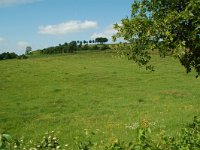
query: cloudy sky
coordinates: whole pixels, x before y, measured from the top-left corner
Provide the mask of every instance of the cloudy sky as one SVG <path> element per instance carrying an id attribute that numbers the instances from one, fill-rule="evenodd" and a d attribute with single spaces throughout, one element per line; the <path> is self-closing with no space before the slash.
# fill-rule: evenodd
<path id="1" fill-rule="evenodd" d="M 7 51 L 10 52 L 14 51 L 19 54 L 24 53 L 26 46 L 30 46 L 34 49 L 41 49 L 46 47 L 53 46 L 74 40 L 87 40 L 94 39 L 99 36 L 106 37 L 110 39 L 115 32 L 112 28 L 114 23 L 119 23 L 121 19 L 126 17 L 130 15 L 131 5 L 134 0 L 0 0 L 0 53 Z"/>

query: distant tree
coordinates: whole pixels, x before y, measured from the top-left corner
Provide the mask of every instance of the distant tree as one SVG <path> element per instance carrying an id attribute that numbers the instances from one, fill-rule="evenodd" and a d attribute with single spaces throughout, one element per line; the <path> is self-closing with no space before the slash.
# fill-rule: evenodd
<path id="1" fill-rule="evenodd" d="M 60 53 L 65 53 L 64 50 L 63 45 L 61 44 L 59 44 L 58 47 Z"/>
<path id="2" fill-rule="evenodd" d="M 27 55 L 31 54 L 32 48 L 31 46 L 27 46 L 26 49 L 25 55 L 26 54 Z"/>
<path id="3" fill-rule="evenodd" d="M 76 41 L 71 41 L 68 46 L 69 52 L 72 53 L 76 51 L 77 49 L 77 45 Z"/>
<path id="4" fill-rule="evenodd" d="M 99 37 L 95 39 L 95 42 L 102 44 L 105 44 L 103 43 L 108 42 L 108 39 L 104 37 Z"/>
<path id="5" fill-rule="evenodd" d="M 111 48 L 109 46 L 104 44 L 105 45 L 100 45 L 99 49 L 102 50 L 106 50 Z"/>
<path id="6" fill-rule="evenodd" d="M 82 46 L 81 49 L 82 50 L 89 50 L 90 46 L 89 48 L 88 44 L 86 44 Z"/>
<path id="7" fill-rule="evenodd" d="M 69 51 L 68 43 L 66 42 L 65 42 L 62 47 L 62 48 L 64 52 L 64 53 L 68 53 Z"/>
<path id="8" fill-rule="evenodd" d="M 85 44 L 89 43 L 85 40 L 82 42 Z"/>
<path id="9" fill-rule="evenodd" d="M 92 40 L 89 40 L 90 45 L 92 42 Z"/>
<path id="10" fill-rule="evenodd" d="M 0 60 L 11 59 L 17 58 L 18 56 L 16 53 L 12 52 L 13 53 L 5 52 L 1 54 L 0 55 Z"/>
<path id="11" fill-rule="evenodd" d="M 93 45 L 92 45 L 91 49 L 94 50 L 98 50 L 100 48 L 95 44 Z"/>
<path id="12" fill-rule="evenodd" d="M 25 59 L 29 58 L 25 55 L 23 54 L 21 55 L 20 55 L 16 58 L 21 59 Z"/>
<path id="13" fill-rule="evenodd" d="M 18 57 L 19 56 L 15 53 L 13 52 L 9 54 L 9 58 L 7 59 L 13 59 Z"/>
<path id="14" fill-rule="evenodd" d="M 82 45 L 82 41 L 81 41 L 78 46 L 78 49 L 81 49 Z"/>

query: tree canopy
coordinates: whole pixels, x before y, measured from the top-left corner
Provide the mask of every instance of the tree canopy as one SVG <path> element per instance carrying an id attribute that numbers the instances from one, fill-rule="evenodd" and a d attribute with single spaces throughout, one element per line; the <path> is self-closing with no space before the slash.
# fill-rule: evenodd
<path id="1" fill-rule="evenodd" d="M 5 53 L 1 53 L 0 56 L 0 60 L 13 59 L 17 59 L 15 58 L 22 59 L 27 59 L 28 57 L 27 56 L 23 54 L 21 55 L 17 55 L 16 53 L 12 52 L 3 52 Z"/>
<path id="2" fill-rule="evenodd" d="M 122 19 L 121 24 L 115 24 L 113 28 L 118 31 L 116 35 L 112 36 L 114 41 L 118 38 L 123 38 L 128 42 L 118 45 L 117 49 L 118 49 L 120 53 L 127 55 L 129 59 L 132 59 L 140 65 L 146 65 L 146 67 L 152 69 L 152 67 L 148 63 L 151 58 L 148 51 L 158 49 L 161 56 L 165 56 L 166 54 L 170 54 L 176 56 L 180 61 L 182 65 L 186 68 L 187 72 L 190 72 L 192 68 L 200 75 L 200 10 L 199 12 L 200 4 L 200 0 L 135 0 L 132 5 L 131 16 L 126 18 Z"/>
<path id="3" fill-rule="evenodd" d="M 32 49 L 32 47 L 31 46 L 27 46 L 26 49 L 25 54 L 28 55 L 31 53 Z"/>
<path id="4" fill-rule="evenodd" d="M 97 37 L 95 40 L 95 42 L 102 44 L 109 41 L 108 40 L 108 39 L 104 37 Z"/>
<path id="5" fill-rule="evenodd" d="M 11 52 L 3 52 L 5 53 L 1 53 L 0 56 L 0 60 L 10 59 L 14 59 L 18 57 L 19 56 L 15 53 L 13 52 L 9 53 Z"/>

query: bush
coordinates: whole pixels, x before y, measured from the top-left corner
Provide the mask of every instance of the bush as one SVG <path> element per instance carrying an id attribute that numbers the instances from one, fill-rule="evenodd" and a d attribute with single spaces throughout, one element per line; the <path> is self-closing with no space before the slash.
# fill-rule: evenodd
<path id="1" fill-rule="evenodd" d="M 5 53 L 0 54 L 0 60 L 11 59 L 17 58 L 19 56 L 13 52 L 11 53 L 7 52 L 3 52 Z"/>
<path id="2" fill-rule="evenodd" d="M 100 50 L 106 50 L 111 48 L 107 45 L 101 45 L 100 48 Z"/>
<path id="3" fill-rule="evenodd" d="M 83 50 L 89 50 L 91 48 L 87 45 L 89 44 L 84 44 L 86 45 L 82 45 L 80 49 Z"/>
<path id="4" fill-rule="evenodd" d="M 94 45 L 92 45 L 92 50 L 98 50 L 99 48 L 96 44 Z"/>
<path id="5" fill-rule="evenodd" d="M 22 54 L 23 55 L 19 55 L 18 58 L 19 59 L 27 59 L 28 57 L 26 55 Z"/>

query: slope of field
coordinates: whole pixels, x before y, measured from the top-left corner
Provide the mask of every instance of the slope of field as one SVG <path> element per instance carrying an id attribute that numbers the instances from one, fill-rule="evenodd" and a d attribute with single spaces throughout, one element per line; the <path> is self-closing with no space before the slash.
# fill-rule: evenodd
<path id="1" fill-rule="evenodd" d="M 138 66 L 129 61 L 115 57 L 111 53 L 101 52 L 86 53 L 88 52 L 70 55 L 42 57 L 40 58 L 32 58 L 25 60 L 12 60 L 0 61 L 0 132 L 6 132 L 16 137 L 24 136 L 28 138 L 37 139 L 41 137 L 45 132 L 55 130 L 63 143 L 72 143 L 74 137 L 78 136 L 83 137 L 84 129 L 95 130 L 99 130 L 101 134 L 98 136 L 105 137 L 118 137 L 122 139 L 126 139 L 132 137 L 134 127 L 140 121 L 144 119 L 148 120 L 154 127 L 158 131 L 162 129 L 166 130 L 168 134 L 175 132 L 187 123 L 191 121 L 194 115 L 200 115 L 200 91 L 200 80 L 195 78 L 195 74 L 186 74 L 184 69 L 177 61 L 172 58 L 167 57 L 162 59 L 155 55 L 152 62 L 156 67 L 156 72 L 149 72 L 144 69 L 138 68 Z"/>

